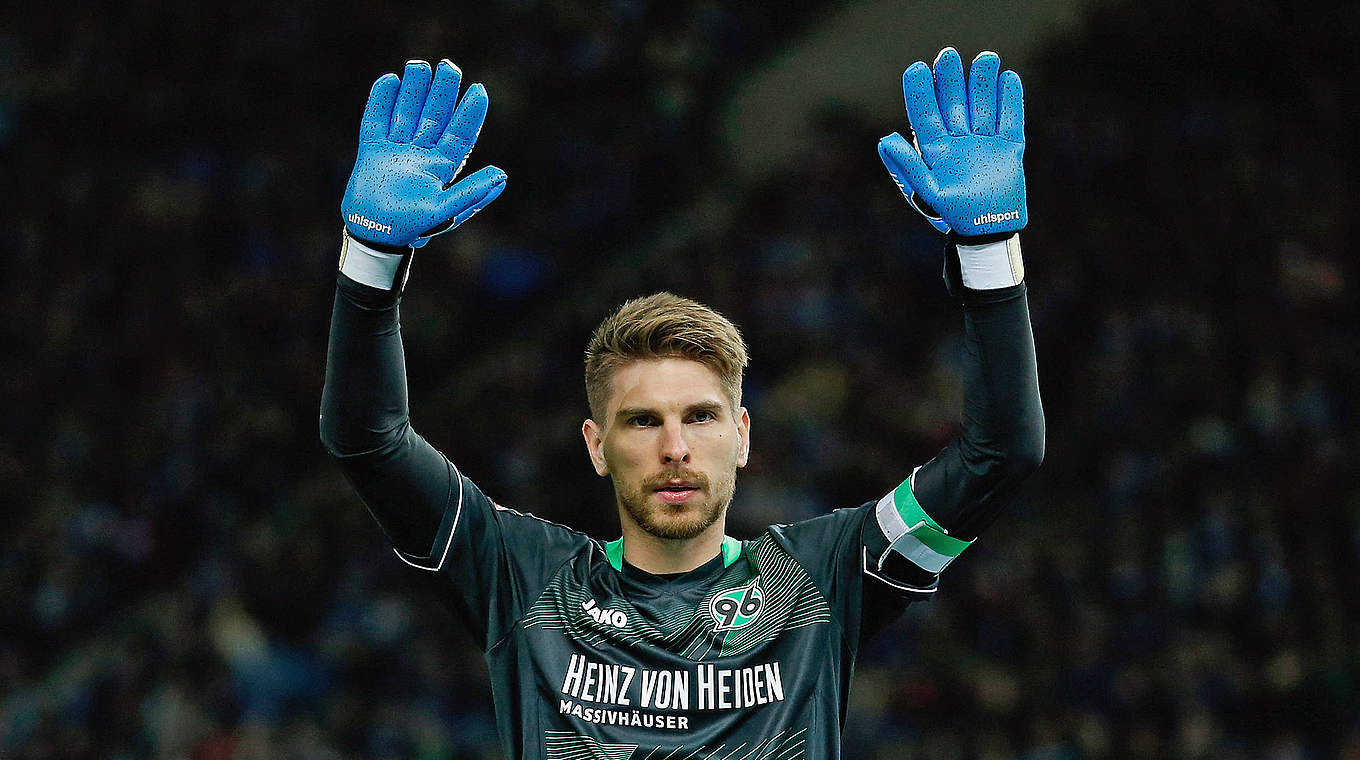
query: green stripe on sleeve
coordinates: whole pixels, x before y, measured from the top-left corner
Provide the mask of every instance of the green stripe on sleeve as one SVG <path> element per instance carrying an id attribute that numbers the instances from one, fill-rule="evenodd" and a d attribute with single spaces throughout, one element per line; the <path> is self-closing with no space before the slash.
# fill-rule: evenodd
<path id="1" fill-rule="evenodd" d="M 911 478 L 907 478 L 893 491 L 893 499 L 894 505 L 903 521 L 908 526 L 913 526 L 922 522 L 937 531 L 944 533 L 944 529 L 926 513 L 917 500 L 911 487 Z"/>
<path id="2" fill-rule="evenodd" d="M 944 529 L 926 513 L 915 497 L 908 478 L 891 493 L 885 496 L 876 507 L 876 514 L 880 528 L 890 544 L 891 549 L 927 571 L 938 573 L 971 545 L 971 541 L 964 541 L 948 535 Z"/>

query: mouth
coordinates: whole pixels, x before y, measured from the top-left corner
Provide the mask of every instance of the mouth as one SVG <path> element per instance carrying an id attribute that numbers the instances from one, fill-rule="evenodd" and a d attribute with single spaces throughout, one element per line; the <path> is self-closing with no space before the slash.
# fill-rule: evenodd
<path id="1" fill-rule="evenodd" d="M 669 481 L 655 488 L 654 491 L 663 502 L 674 505 L 682 504 L 686 502 L 699 492 L 699 487 L 691 483 L 683 481 Z"/>

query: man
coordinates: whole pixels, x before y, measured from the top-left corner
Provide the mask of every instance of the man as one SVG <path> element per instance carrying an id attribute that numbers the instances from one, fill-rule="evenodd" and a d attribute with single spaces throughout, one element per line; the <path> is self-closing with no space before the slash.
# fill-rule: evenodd
<path id="1" fill-rule="evenodd" d="M 723 534 L 737 469 L 748 461 L 751 419 L 740 398 L 746 346 L 734 325 L 704 305 L 665 293 L 627 302 L 597 328 L 585 355 L 590 418 L 581 427 L 591 464 L 613 482 L 623 537 L 607 543 L 496 504 L 410 427 L 397 307 L 413 250 L 464 221 L 501 194 L 506 176 L 492 166 L 454 182 L 480 130 L 488 100 L 476 83 L 458 100 L 459 70 L 450 63 L 409 62 L 401 79 L 389 73 L 374 84 L 363 119 L 359 155 L 342 204 L 345 227 L 322 405 L 321 436 L 405 562 L 436 577 L 486 653 L 505 753 L 511 758 L 838 758 L 852 668 L 860 643 L 911 603 L 936 593 L 938 575 L 1005 507 L 1042 458 L 1044 432 L 1017 232 L 1027 224 L 1023 170 L 1023 110 L 1019 78 L 989 52 L 973 60 L 967 81 L 957 52 L 947 47 L 931 67 L 919 61 L 904 72 L 904 93 L 916 145 L 895 133 L 879 141 L 880 156 L 912 205 L 948 236 L 946 281 L 966 309 L 965 404 L 962 434 L 882 499 L 795 524 L 772 526 L 754 540 L 740 541 Z"/>

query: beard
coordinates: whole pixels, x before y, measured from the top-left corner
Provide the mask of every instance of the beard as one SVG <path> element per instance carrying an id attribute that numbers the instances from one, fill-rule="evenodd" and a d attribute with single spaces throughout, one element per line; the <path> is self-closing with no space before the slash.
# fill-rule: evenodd
<path id="1" fill-rule="evenodd" d="M 710 479 L 699 473 L 687 471 L 674 471 L 660 474 L 634 487 L 615 482 L 616 499 L 638 526 L 647 533 L 658 538 L 677 540 L 691 539 L 701 534 L 710 527 L 722 516 L 732 500 L 735 489 L 735 472 L 719 477 L 716 483 L 710 483 Z M 699 488 L 695 498 L 684 504 L 672 505 L 657 501 L 654 497 L 655 489 L 674 479 L 682 479 Z"/>

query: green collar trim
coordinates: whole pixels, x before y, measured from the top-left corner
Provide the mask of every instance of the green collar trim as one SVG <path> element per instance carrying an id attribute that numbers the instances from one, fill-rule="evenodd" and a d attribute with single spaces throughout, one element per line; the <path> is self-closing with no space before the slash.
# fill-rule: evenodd
<path id="1" fill-rule="evenodd" d="M 623 539 L 621 537 L 605 544 L 605 551 L 608 562 L 616 571 L 622 571 L 623 553 Z"/>
<path id="2" fill-rule="evenodd" d="M 723 539 L 721 550 L 724 567 L 729 567 L 733 564 L 741 557 L 743 550 L 743 545 L 741 541 L 725 535 Z"/>
<path id="3" fill-rule="evenodd" d="M 725 535 L 722 542 L 721 551 L 724 567 L 729 567 L 741 557 L 743 550 L 743 543 L 739 540 Z M 606 557 L 610 565 L 617 571 L 622 571 L 623 559 L 623 538 L 621 538 L 605 543 Z"/>

